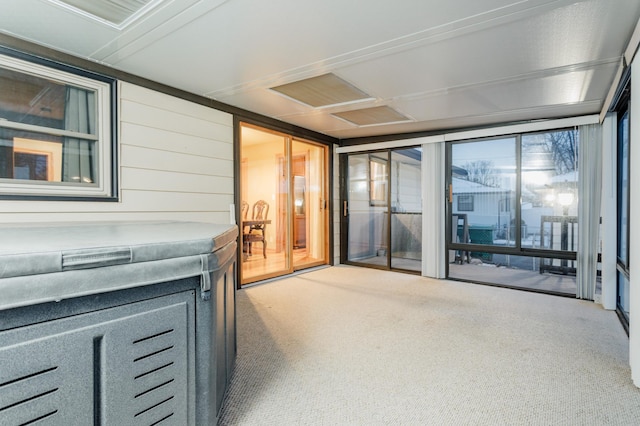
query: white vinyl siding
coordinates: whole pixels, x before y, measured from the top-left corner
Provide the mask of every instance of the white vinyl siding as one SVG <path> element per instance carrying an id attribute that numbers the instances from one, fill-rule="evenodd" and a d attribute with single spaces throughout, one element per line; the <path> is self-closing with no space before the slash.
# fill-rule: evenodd
<path id="1" fill-rule="evenodd" d="M 28 201 L 0 200 L 0 221 L 7 223 L 30 222 L 68 222 L 102 220 L 108 221 L 141 220 L 190 220 L 217 223 L 230 223 L 230 206 L 234 201 L 233 160 L 233 118 L 230 114 L 121 81 L 118 90 L 119 99 L 118 126 L 119 134 L 118 151 L 120 202 Z"/>

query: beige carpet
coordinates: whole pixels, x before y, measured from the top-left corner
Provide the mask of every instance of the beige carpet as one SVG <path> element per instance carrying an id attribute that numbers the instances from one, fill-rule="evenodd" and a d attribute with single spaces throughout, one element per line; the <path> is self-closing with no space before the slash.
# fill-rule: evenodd
<path id="1" fill-rule="evenodd" d="M 417 276 L 340 265 L 238 291 L 238 357 L 235 371 L 220 419 L 220 425 L 636 425 L 640 424 L 640 391 L 631 382 L 628 361 L 628 340 L 614 312 L 606 311 L 594 303 L 559 297 L 465 283 L 433 280 Z"/>

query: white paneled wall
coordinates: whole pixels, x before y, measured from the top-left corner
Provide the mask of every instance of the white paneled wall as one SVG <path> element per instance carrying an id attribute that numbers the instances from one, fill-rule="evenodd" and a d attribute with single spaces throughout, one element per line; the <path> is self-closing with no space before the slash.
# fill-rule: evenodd
<path id="1" fill-rule="evenodd" d="M 119 82 L 119 184 L 120 202 L 0 201 L 0 223 L 47 222 L 106 220 L 110 221 L 133 220 L 189 220 L 220 223 L 230 223 L 230 206 L 233 202 L 233 115 L 127 83 Z"/>

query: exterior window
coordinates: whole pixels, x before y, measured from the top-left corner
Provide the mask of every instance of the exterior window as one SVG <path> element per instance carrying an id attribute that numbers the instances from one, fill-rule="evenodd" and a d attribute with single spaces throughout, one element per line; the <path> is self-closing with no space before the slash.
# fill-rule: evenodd
<path id="1" fill-rule="evenodd" d="M 618 311 L 623 314 L 623 325 L 624 323 L 627 327 L 630 313 L 629 294 L 630 290 L 629 238 L 630 220 L 629 215 L 630 183 L 629 178 L 631 165 L 629 160 L 630 140 L 630 114 L 628 108 L 624 111 L 619 112 L 618 124 L 617 171 L 617 234 L 617 268 L 618 272 L 617 287 L 617 293 L 618 297 L 617 304 Z"/>
<path id="2" fill-rule="evenodd" d="M 385 158 L 380 158 L 376 155 L 371 155 L 369 163 L 370 185 L 370 205 L 375 206 L 386 205 L 387 201 L 387 182 L 388 178 L 387 161 Z"/>
<path id="3" fill-rule="evenodd" d="M 473 195 L 460 195 L 458 196 L 457 209 L 459 211 L 474 211 L 474 199 Z"/>
<path id="4" fill-rule="evenodd" d="M 70 198 L 113 199 L 115 195 L 114 172 L 114 138 L 112 134 L 112 97 L 115 92 L 114 80 L 104 77 L 69 69 L 38 59 L 30 61 L 0 54 L 0 198 L 54 197 L 60 199 Z"/>

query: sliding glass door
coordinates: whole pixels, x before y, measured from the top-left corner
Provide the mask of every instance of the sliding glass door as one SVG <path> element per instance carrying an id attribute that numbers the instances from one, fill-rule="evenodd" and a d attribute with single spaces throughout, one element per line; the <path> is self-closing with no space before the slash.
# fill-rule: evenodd
<path id="1" fill-rule="evenodd" d="M 327 147 L 299 140 L 293 139 L 292 144 L 292 168 L 291 191 L 293 204 L 292 209 L 292 238 L 291 243 L 293 251 L 292 261 L 294 271 L 327 263 L 328 249 L 328 209 L 327 188 Z"/>
<path id="2" fill-rule="evenodd" d="M 245 284 L 290 273 L 296 270 L 328 263 L 328 197 L 327 146 L 295 139 L 290 136 L 247 124 L 240 124 L 240 159 L 239 224 L 242 237 L 242 254 L 241 283 Z"/>
<path id="3" fill-rule="evenodd" d="M 346 193 L 343 200 L 342 225 L 347 232 L 343 234 L 343 262 L 385 269 L 396 269 L 419 272 L 421 268 L 422 247 L 421 172 L 421 148 L 408 148 L 399 150 L 345 155 L 343 170 L 347 177 Z"/>
<path id="4" fill-rule="evenodd" d="M 387 153 L 376 153 L 374 154 L 353 154 L 348 156 L 348 199 L 343 202 L 343 218 L 348 220 L 347 255 L 347 260 L 351 262 L 387 268 L 388 264 L 387 252 L 388 246 L 388 233 L 386 227 L 388 211 L 387 202 Z"/>
<path id="5" fill-rule="evenodd" d="M 390 181 L 391 192 L 390 207 L 391 215 L 390 232 L 391 246 L 391 268 L 420 272 L 422 257 L 422 205 L 421 182 L 421 169 L 422 153 L 420 147 L 391 151 Z"/>
<path id="6" fill-rule="evenodd" d="M 449 258 L 448 277 L 556 293 L 576 294 L 576 256 L 578 237 L 578 186 L 578 131 L 571 129 L 518 135 L 500 138 L 452 143 L 448 147 L 449 169 L 448 238 Z"/>

